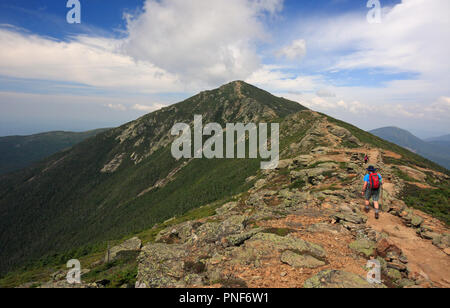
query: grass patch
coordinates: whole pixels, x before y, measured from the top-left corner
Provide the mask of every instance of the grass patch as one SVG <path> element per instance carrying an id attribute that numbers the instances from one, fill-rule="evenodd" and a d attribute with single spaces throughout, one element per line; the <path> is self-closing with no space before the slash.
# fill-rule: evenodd
<path id="1" fill-rule="evenodd" d="M 423 189 L 411 184 L 406 184 L 404 189 L 402 193 L 402 198 L 405 203 L 409 206 L 422 211 L 444 222 L 448 226 L 450 226 L 450 189 L 449 185 L 443 185 L 438 189 Z"/>
<path id="2" fill-rule="evenodd" d="M 155 241 L 155 239 L 159 232 L 171 226 L 180 224 L 187 221 L 197 220 L 215 215 L 215 211 L 222 206 L 228 202 L 232 201 L 232 198 L 227 198 L 199 208 L 194 209 L 181 216 L 170 220 L 151 229 L 146 230 L 136 234 L 136 236 L 140 238 L 144 244 Z"/>
<path id="3" fill-rule="evenodd" d="M 274 234 L 279 236 L 284 237 L 291 233 L 295 232 L 294 230 L 286 228 L 270 228 L 265 230 L 264 229 L 263 233 L 267 233 Z"/>
<path id="4" fill-rule="evenodd" d="M 107 288 L 117 288 L 126 285 L 134 287 L 136 282 L 137 270 L 137 263 L 136 259 L 139 253 L 140 252 L 123 252 L 118 254 L 117 259 L 112 262 L 105 264 L 103 264 L 93 269 L 88 273 L 82 276 L 82 281 L 90 283 L 95 282 L 100 280 L 109 281 L 106 285 Z"/>
<path id="5" fill-rule="evenodd" d="M 313 169 L 321 165 L 321 164 L 330 163 L 336 163 L 333 161 L 318 161 L 308 166 L 308 169 Z"/>
<path id="6" fill-rule="evenodd" d="M 299 189 L 303 188 L 306 184 L 304 180 L 300 179 L 298 179 L 296 180 L 289 185 L 289 189 Z"/>
<path id="7" fill-rule="evenodd" d="M 328 190 L 332 191 L 336 191 L 341 189 L 335 185 L 337 184 L 330 184 L 332 185 L 325 186 L 318 188 L 312 189 L 311 192 L 320 192 Z"/>
<path id="8" fill-rule="evenodd" d="M 401 179 L 405 181 L 414 182 L 416 182 L 416 179 L 413 178 L 408 175 L 395 166 L 394 165 L 393 170 L 395 175 Z"/>

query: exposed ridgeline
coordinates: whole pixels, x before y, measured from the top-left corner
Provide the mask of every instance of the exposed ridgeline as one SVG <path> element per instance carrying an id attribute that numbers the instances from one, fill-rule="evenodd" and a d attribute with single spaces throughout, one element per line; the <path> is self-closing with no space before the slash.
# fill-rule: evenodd
<path id="1" fill-rule="evenodd" d="M 98 129 L 84 132 L 67 132 L 59 131 L 43 133 L 26 136 L 14 136 L 0 137 L 0 174 L 16 171 L 31 165 L 31 164 L 63 150 L 67 149 L 78 143 L 99 133 L 106 131 L 108 129 Z"/>
<path id="2" fill-rule="evenodd" d="M 2 245 L 0 252 L 0 272 L 3 273 L 14 265 L 49 254 L 68 250 L 89 244 L 95 244 L 148 228 L 175 215 L 180 215 L 191 209 L 242 192 L 250 187 L 244 180 L 259 168 L 259 160 L 174 160 L 170 152 L 170 147 L 174 138 L 170 133 L 174 123 L 192 123 L 195 114 L 201 114 L 205 123 L 216 122 L 220 124 L 242 122 L 269 122 L 306 109 L 297 103 L 273 96 L 269 93 L 242 82 L 233 82 L 215 90 L 203 92 L 182 102 L 147 115 L 137 120 L 98 135 L 64 152 L 55 155 L 32 167 L 12 175 L 0 176 L 0 241 Z"/>
<path id="3" fill-rule="evenodd" d="M 62 250 L 128 234 L 129 241 L 118 240 L 107 256 L 111 263 L 104 264 L 106 247 L 79 255 L 84 271 L 82 287 L 122 286 L 161 287 L 247 286 L 252 287 L 372 287 L 365 280 L 364 266 L 370 256 L 376 256 L 382 264 L 384 286 L 449 286 L 449 229 L 442 221 L 449 222 L 448 209 L 449 177 L 442 168 L 417 155 L 345 123 L 306 109 L 295 103 L 281 99 L 241 82 L 234 82 L 219 89 L 204 93 L 97 137 L 95 142 L 86 142 L 74 148 L 70 157 L 55 156 L 39 169 L 30 170 L 19 179 L 8 179 L 11 188 L 15 181 L 21 189 L 32 189 L 30 182 L 44 179 L 53 185 L 59 185 L 48 173 L 60 171 L 51 176 L 62 176 L 71 185 L 61 184 L 56 190 L 60 198 L 54 201 L 50 192 L 46 203 L 36 203 L 49 219 L 39 218 L 46 228 L 33 224 L 28 232 L 38 232 L 46 238 L 33 247 L 32 233 L 20 245 L 14 246 L 14 237 L 6 237 L 8 246 L 16 248 L 15 254 L 31 246 L 35 255 L 43 254 L 43 246 L 50 250 Z M 276 121 L 280 123 L 280 154 L 282 159 L 277 170 L 259 170 L 259 160 L 193 160 L 176 162 L 171 159 L 169 131 L 174 122 L 191 122 L 194 114 L 203 114 L 205 122 Z M 65 287 L 64 262 L 76 254 L 61 254 L 61 260 L 49 259 L 54 263 L 28 268 L 21 272 L 12 273 L 0 281 L 0 285 L 9 286 L 25 283 L 29 286 Z M 379 222 L 361 212 L 362 199 L 360 194 L 365 167 L 363 157 L 367 153 L 385 179 L 382 213 Z M 13 201 L 20 195 L 2 189 L 2 206 L 11 217 L 27 228 L 6 207 L 11 201 L 22 210 L 26 202 Z M 82 166 L 64 176 L 71 166 Z M 63 204 L 66 212 L 58 211 L 57 204 Z M 48 202 L 55 202 L 53 207 L 47 210 Z M 2 221 L 8 222 L 7 215 L 2 214 Z M 16 240 L 22 239 L 18 232 Z"/>

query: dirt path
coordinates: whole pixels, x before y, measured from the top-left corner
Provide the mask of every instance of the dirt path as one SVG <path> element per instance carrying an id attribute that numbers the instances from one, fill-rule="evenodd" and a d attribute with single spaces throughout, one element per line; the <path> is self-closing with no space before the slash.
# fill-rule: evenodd
<path id="1" fill-rule="evenodd" d="M 417 235 L 415 229 L 405 226 L 401 218 L 395 216 L 387 213 L 381 213 L 379 220 L 375 220 L 373 210 L 368 216 L 367 226 L 379 232 L 384 232 L 388 234 L 391 241 L 403 251 L 409 262 L 408 264 L 410 272 L 426 280 L 431 280 L 436 286 L 450 288 L 450 257 L 437 247 L 433 245 L 431 241 L 423 239 Z M 376 149 L 371 149 L 366 151 L 370 159 L 369 164 L 377 165 L 382 163 L 382 153 Z M 382 188 L 390 195 L 395 195 L 395 185 L 388 180 L 390 174 L 384 174 L 385 181 Z M 429 221 L 428 215 L 423 215 L 427 222 Z"/>
<path id="2" fill-rule="evenodd" d="M 432 281 L 439 287 L 450 288 L 450 257 L 438 248 L 433 245 L 431 241 L 418 237 L 414 229 L 404 226 L 401 219 L 390 214 L 382 213 L 379 220 L 375 220 L 374 216 L 369 214 L 369 219 L 367 225 L 379 232 L 384 232 L 389 235 L 389 239 L 403 251 L 409 262 L 408 265 L 412 273 L 416 273 L 421 276 Z"/>
<path id="3" fill-rule="evenodd" d="M 370 149 L 368 153 L 369 160 L 368 164 L 375 165 L 382 163 L 382 157 L 381 152 L 377 149 Z"/>

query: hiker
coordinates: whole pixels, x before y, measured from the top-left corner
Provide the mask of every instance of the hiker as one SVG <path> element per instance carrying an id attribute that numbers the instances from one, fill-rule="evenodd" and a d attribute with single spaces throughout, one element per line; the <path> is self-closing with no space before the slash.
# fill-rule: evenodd
<path id="1" fill-rule="evenodd" d="M 370 199 L 372 198 L 374 203 L 375 211 L 375 218 L 379 220 L 379 202 L 380 194 L 382 187 L 382 176 L 378 173 L 374 166 L 370 166 L 367 170 L 369 173 L 365 175 L 364 180 L 364 185 L 363 189 L 362 194 L 365 198 L 365 211 L 367 214 L 370 210 L 369 205 L 370 207 Z"/>
<path id="2" fill-rule="evenodd" d="M 367 164 L 369 159 L 368 155 L 366 154 L 364 158 L 365 164 Z"/>

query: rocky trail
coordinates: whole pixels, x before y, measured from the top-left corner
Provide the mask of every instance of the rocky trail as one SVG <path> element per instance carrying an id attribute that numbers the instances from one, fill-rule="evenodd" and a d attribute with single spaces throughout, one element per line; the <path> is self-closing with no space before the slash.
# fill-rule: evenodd
<path id="1" fill-rule="evenodd" d="M 446 225 L 426 214 L 408 207 L 399 197 L 405 182 L 395 173 L 400 167 L 419 184 L 428 185 L 424 180 L 424 170 L 416 166 L 393 166 L 383 162 L 384 157 L 402 158 L 398 154 L 364 145 L 345 129 L 333 125 L 322 120 L 318 125 L 313 126 L 307 135 L 284 154 L 291 158 L 281 161 L 277 170 L 262 171 L 247 180 L 254 185 L 249 191 L 233 197 L 231 201 L 216 208 L 214 215 L 173 225 L 169 223 L 153 228 L 159 231 L 154 241 L 147 242 L 142 247 L 140 239 L 134 238 L 113 249 L 116 257 L 130 250 L 139 252 L 136 288 L 149 287 L 273 287 L 316 288 L 339 287 L 375 288 L 382 287 L 450 287 L 450 233 Z M 384 188 L 381 218 L 375 221 L 373 210 L 368 214 L 363 212 L 362 181 L 367 166 L 363 160 L 365 154 L 369 155 L 369 164 L 378 168 L 384 179 Z M 366 280 L 368 260 L 381 262 L 382 284 L 371 284 Z M 434 171 L 435 181 L 448 181 L 450 177 Z M 311 147 L 312 137 L 327 143 Z M 292 154 L 293 149 L 304 149 L 303 153 Z M 102 285 L 93 283 L 87 287 L 97 287 Z M 356 145 L 352 147 L 341 146 L 345 143 Z M 48 286 L 55 287 L 58 282 L 51 282 Z"/>

